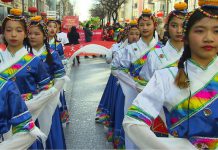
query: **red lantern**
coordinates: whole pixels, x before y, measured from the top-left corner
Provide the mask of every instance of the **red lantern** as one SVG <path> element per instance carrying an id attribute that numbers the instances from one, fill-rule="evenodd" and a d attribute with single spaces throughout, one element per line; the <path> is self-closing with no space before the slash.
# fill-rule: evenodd
<path id="1" fill-rule="evenodd" d="M 164 15 L 165 14 L 161 11 L 159 12 L 157 12 L 156 16 L 159 17 L 163 17 Z"/>
<path id="2" fill-rule="evenodd" d="M 8 2 L 12 2 L 14 0 L 0 0 L 3 2 L 7 3 Z"/>
<path id="3" fill-rule="evenodd" d="M 35 7 L 29 7 L 28 10 L 30 13 L 35 13 L 39 10 Z"/>
<path id="4" fill-rule="evenodd" d="M 47 16 L 47 13 L 45 12 L 41 12 L 41 16 Z"/>

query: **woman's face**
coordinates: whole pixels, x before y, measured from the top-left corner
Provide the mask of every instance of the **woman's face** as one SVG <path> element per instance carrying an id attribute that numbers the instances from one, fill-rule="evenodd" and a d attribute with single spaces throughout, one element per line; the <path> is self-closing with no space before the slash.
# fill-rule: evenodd
<path id="1" fill-rule="evenodd" d="M 196 23 L 191 27 L 190 32 L 188 38 L 188 43 L 190 47 L 191 51 L 192 58 L 196 60 L 197 59 L 199 60 L 212 59 L 217 55 L 218 51 L 218 19 L 214 19 L 206 17 Z"/>
<path id="2" fill-rule="evenodd" d="M 44 42 L 44 37 L 43 33 L 39 28 L 38 26 L 31 26 L 29 29 L 28 36 L 30 43 L 31 46 L 35 49 L 39 49 L 43 46 Z"/>
<path id="3" fill-rule="evenodd" d="M 142 37 L 147 38 L 152 37 L 155 29 L 154 23 L 152 19 L 148 17 L 142 17 L 144 18 L 139 21 L 139 25 L 138 28 L 139 26 L 139 30 L 140 32 Z"/>
<path id="4" fill-rule="evenodd" d="M 8 44 L 9 47 L 15 47 L 13 48 L 21 47 L 23 46 L 23 42 L 26 37 L 26 33 L 25 32 L 24 27 L 21 22 L 17 21 L 8 20 L 5 27 L 4 34 L 5 39 Z"/>
<path id="5" fill-rule="evenodd" d="M 134 27 L 135 28 L 131 28 L 128 33 L 128 41 L 130 44 L 138 41 L 140 37 L 140 32 L 138 28 Z"/>
<path id="6" fill-rule="evenodd" d="M 170 38 L 172 41 L 179 42 L 183 41 L 183 20 L 178 18 L 179 17 L 173 17 L 171 21 L 170 20 L 168 27 L 169 25 L 169 32 Z"/>
<path id="7" fill-rule="evenodd" d="M 54 37 L 56 35 L 57 31 L 57 24 L 54 22 L 49 22 L 48 27 L 47 25 L 48 31 L 49 38 L 50 37 Z"/>

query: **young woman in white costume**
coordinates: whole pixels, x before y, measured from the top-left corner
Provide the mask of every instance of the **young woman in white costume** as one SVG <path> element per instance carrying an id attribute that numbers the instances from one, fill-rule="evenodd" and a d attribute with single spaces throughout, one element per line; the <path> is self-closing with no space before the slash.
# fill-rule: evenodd
<path id="1" fill-rule="evenodd" d="M 110 49 L 111 50 L 107 53 L 106 57 L 106 61 L 109 65 L 114 57 L 114 53 L 120 49 L 123 44 L 126 39 L 126 37 L 122 35 L 125 35 L 123 34 L 124 30 L 125 29 L 120 29 L 117 37 L 117 42 L 115 44 L 114 43 Z"/>
<path id="2" fill-rule="evenodd" d="M 179 2 L 174 5 L 175 10 L 172 11 L 168 16 L 166 25 L 166 31 L 169 37 L 169 39 L 164 47 L 155 50 L 150 53 L 149 53 L 147 61 L 140 72 L 140 77 L 141 77 L 147 81 L 149 81 L 155 71 L 166 67 L 177 66 L 179 58 L 180 58 L 183 52 L 183 44 L 184 46 L 183 39 L 183 22 L 185 18 L 185 14 L 187 13 L 187 4 L 184 2 Z"/>
<path id="3" fill-rule="evenodd" d="M 96 122 L 104 125 L 108 127 L 108 131 L 107 136 L 108 141 L 112 142 L 115 149 L 125 148 L 125 142 L 124 131 L 122 127 L 122 123 L 124 116 L 123 110 L 124 106 L 124 102 L 125 96 L 124 98 L 123 92 L 119 84 L 119 82 L 115 75 L 110 74 L 110 76 L 103 95 L 97 110 L 96 118 Z M 122 36 L 128 38 L 120 48 L 122 47 L 123 49 L 116 49 L 114 55 L 112 62 L 112 72 L 120 68 L 118 67 L 115 69 L 113 66 L 113 64 L 116 64 L 116 66 L 119 66 L 119 59 L 120 57 L 116 54 L 119 53 L 124 49 L 127 44 L 130 44 L 139 40 L 139 31 L 137 27 L 137 22 L 133 22 L 131 21 L 129 28 L 124 31 Z M 117 61 L 113 62 L 115 58 Z"/>
<path id="4" fill-rule="evenodd" d="M 140 36 L 140 32 L 138 28 L 137 22 L 136 20 L 132 20 L 129 25 L 124 31 L 123 36 L 126 37 L 123 43 L 122 44 L 121 46 L 120 44 L 120 49 L 116 51 L 115 50 L 113 55 L 114 57 L 111 64 L 112 73 L 115 75 L 116 75 L 116 72 L 113 71 L 118 70 L 122 69 L 121 66 L 120 61 L 124 54 L 125 56 L 127 52 L 128 52 L 126 48 L 126 46 L 131 45 L 129 44 L 135 43 L 139 40 Z"/>
<path id="5" fill-rule="evenodd" d="M 217 55 L 218 51 L 218 0 L 199 0 L 200 7 L 187 14 L 184 25 L 184 52 L 178 64 L 178 68 L 174 67 L 164 69 L 156 71 L 147 85 L 140 94 L 136 97 L 125 118 L 123 124 L 125 131 L 139 148 L 156 149 L 216 149 L 218 145 L 217 119 L 218 91 L 218 73 L 217 69 L 218 65 L 218 59 Z M 168 138 L 157 138 L 150 129 L 153 120 L 159 114 L 162 107 L 164 107 L 168 131 L 172 137 Z"/>
<path id="6" fill-rule="evenodd" d="M 125 96 L 124 114 L 126 114 L 129 106 L 131 106 L 132 102 L 135 98 L 137 96 L 138 92 L 136 88 L 136 83 L 144 84 L 143 79 L 142 81 L 139 77 L 139 73 L 142 67 L 146 62 L 147 60 L 147 56 L 149 52 L 160 46 L 156 43 L 158 43 L 158 36 L 155 36 L 156 19 L 154 15 L 152 13 L 150 9 L 145 9 L 140 17 L 139 16 L 138 22 L 138 26 L 141 36 L 141 38 L 135 43 L 126 46 L 125 51 L 122 56 L 120 60 L 120 67 L 122 71 L 117 72 L 117 77 L 120 81 L 121 86 Z M 126 147 L 127 149 L 131 149 L 135 148 L 134 144 L 132 144 L 131 140 L 130 142 L 127 136 L 125 136 L 126 143 Z"/>
<path id="7" fill-rule="evenodd" d="M 179 2 L 174 5 L 175 10 L 174 10 L 168 15 L 168 19 L 166 25 L 166 31 L 169 37 L 169 39 L 164 47 L 156 49 L 148 54 L 148 58 L 147 61 L 140 72 L 140 77 L 144 79 L 147 83 L 151 78 L 152 76 L 155 71 L 160 69 L 173 66 L 177 66 L 179 58 L 180 58 L 183 52 L 183 33 L 182 35 L 183 29 L 183 22 L 185 17 L 187 6 L 188 5 L 184 2 Z M 167 130 L 162 120 L 165 120 L 164 117 L 161 112 L 160 116 L 162 116 L 162 119 L 160 117 L 156 118 L 152 125 L 152 129 L 158 137 L 159 136 L 167 136 L 168 134 Z M 137 84 L 137 89 L 142 90 L 146 86 L 143 86 L 139 84 Z"/>

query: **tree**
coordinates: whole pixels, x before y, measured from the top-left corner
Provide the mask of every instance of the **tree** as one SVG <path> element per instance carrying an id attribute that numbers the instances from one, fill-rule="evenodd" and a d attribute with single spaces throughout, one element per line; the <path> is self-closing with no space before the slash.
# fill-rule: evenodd
<path id="1" fill-rule="evenodd" d="M 126 3 L 129 0 L 98 0 L 100 5 L 102 6 L 105 11 L 104 11 L 105 13 L 103 14 L 107 14 L 108 22 L 110 22 L 112 16 L 112 18 L 114 23 L 117 22 L 118 15 L 118 11 L 122 4 Z"/>
<path id="2" fill-rule="evenodd" d="M 97 4 L 90 10 L 90 12 L 92 17 L 99 17 L 101 21 L 102 26 L 103 25 L 104 19 L 106 16 L 106 10 L 101 6 L 103 5 Z"/>
<path id="3" fill-rule="evenodd" d="M 118 14 L 118 10 L 120 9 L 121 5 L 127 2 L 129 0 L 97 0 L 98 2 L 98 3 L 94 5 L 92 9 L 90 11 L 93 17 L 94 17 L 98 16 L 101 20 L 103 23 L 103 19 L 107 16 L 108 21 L 109 23 L 112 17 L 114 23 L 117 22 Z"/>

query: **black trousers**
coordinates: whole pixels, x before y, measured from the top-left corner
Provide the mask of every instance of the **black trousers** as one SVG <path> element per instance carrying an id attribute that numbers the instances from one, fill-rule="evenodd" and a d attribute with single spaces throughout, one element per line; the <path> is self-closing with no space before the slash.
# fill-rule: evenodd
<path id="1" fill-rule="evenodd" d="M 80 56 L 76 56 L 77 62 L 79 65 L 80 61 Z M 73 64 L 75 64 L 75 57 L 73 60 Z"/>

